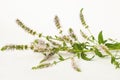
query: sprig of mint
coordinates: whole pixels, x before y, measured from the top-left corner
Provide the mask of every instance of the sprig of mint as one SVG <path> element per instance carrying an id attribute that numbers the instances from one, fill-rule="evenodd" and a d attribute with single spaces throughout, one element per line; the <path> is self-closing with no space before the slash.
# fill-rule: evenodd
<path id="1" fill-rule="evenodd" d="M 84 32 L 81 29 L 80 32 L 81 36 L 86 40 L 82 42 L 78 40 L 79 36 L 76 36 L 73 29 L 71 28 L 68 29 L 68 34 L 66 35 L 63 34 L 62 25 L 61 27 L 60 21 L 58 16 L 55 16 L 54 20 L 55 22 L 56 28 L 57 28 L 60 35 L 56 35 L 52 36 L 48 35 L 46 36 L 41 33 L 39 33 L 33 30 L 26 26 L 23 22 L 18 19 L 16 21 L 17 24 L 25 31 L 34 36 L 37 36 L 38 38 L 39 39 L 35 39 L 32 43 L 28 45 L 24 44 L 20 44 L 6 45 L 1 48 L 1 51 L 9 50 L 13 49 L 18 50 L 26 50 L 30 49 L 34 51 L 35 52 L 40 53 L 44 55 L 44 57 L 37 66 L 32 67 L 32 69 L 39 69 L 49 67 L 55 65 L 59 63 L 70 59 L 72 63 L 71 62 L 73 69 L 74 69 L 79 72 L 82 70 L 76 65 L 74 57 L 75 58 L 82 59 L 87 61 L 91 61 L 92 60 L 97 56 L 103 59 L 104 58 L 109 56 L 110 58 L 111 64 L 115 65 L 116 68 L 120 68 L 120 61 L 119 63 L 120 58 L 120 54 L 115 54 L 110 51 L 113 50 L 120 50 L 120 42 L 115 41 L 112 39 L 104 39 L 103 35 L 103 31 L 101 31 L 98 33 L 98 37 L 97 40 L 90 30 L 89 27 L 84 18 L 83 11 L 83 7 L 80 11 L 80 19 L 82 24 L 86 31 L 88 31 L 89 35 Z M 52 58 L 56 55 L 57 60 L 53 61 L 54 62 L 49 62 L 51 57 Z M 66 57 L 62 54 L 61 55 L 62 51 L 65 54 L 71 54 L 70 56 Z M 91 52 L 92 56 L 93 57 L 88 56 L 89 52 Z M 102 53 L 104 52 L 105 54 Z"/>

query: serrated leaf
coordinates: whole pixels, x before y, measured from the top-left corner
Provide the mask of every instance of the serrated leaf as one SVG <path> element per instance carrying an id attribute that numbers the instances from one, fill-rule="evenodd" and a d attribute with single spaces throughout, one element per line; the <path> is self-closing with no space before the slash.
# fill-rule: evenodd
<path id="1" fill-rule="evenodd" d="M 91 58 L 88 58 L 86 54 L 83 52 L 81 54 L 81 58 L 88 61 L 92 60 L 94 57 L 93 55 Z"/>
<path id="2" fill-rule="evenodd" d="M 100 31 L 100 33 L 98 35 L 98 43 L 100 44 L 104 43 L 104 41 L 102 31 Z"/>

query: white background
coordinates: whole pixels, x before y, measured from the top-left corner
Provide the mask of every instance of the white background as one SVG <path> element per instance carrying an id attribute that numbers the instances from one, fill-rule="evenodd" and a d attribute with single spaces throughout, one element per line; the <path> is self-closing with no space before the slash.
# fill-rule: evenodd
<path id="1" fill-rule="evenodd" d="M 70 27 L 74 28 L 76 34 L 79 34 L 79 29 L 83 28 L 82 27 L 82 26 L 79 19 L 79 13 L 81 8 L 85 8 L 83 12 L 87 22 L 88 23 L 93 34 L 97 37 L 98 32 L 102 30 L 103 30 L 104 36 L 107 38 L 112 37 L 112 38 L 120 40 L 120 23 L 119 25 L 120 17 L 120 0 L 0 0 L 0 47 L 1 47 L 6 44 L 12 43 L 19 44 L 28 44 L 33 41 L 36 37 L 34 37 L 24 32 L 14 21 L 18 18 L 31 28 L 39 32 L 44 32 L 42 33 L 51 35 L 55 34 L 58 34 L 57 30 L 55 29 L 54 20 L 53 20 L 55 15 L 58 15 L 60 19 L 63 28 L 67 33 L 67 29 Z M 81 74 L 77 72 L 72 69 L 70 61 L 67 61 L 59 64 L 53 67 L 45 69 L 33 71 L 31 68 L 32 66 L 37 65 L 43 56 L 39 54 L 35 53 L 31 51 L 9 51 L 1 52 L 0 50 L 0 80 L 120 80 L 119 73 L 120 75 L 120 70 L 118 69 L 116 70 L 113 65 L 110 64 L 110 60 L 108 59 L 101 59 L 99 58 L 90 62 L 79 60 L 78 64 L 79 63 L 82 70 Z"/>

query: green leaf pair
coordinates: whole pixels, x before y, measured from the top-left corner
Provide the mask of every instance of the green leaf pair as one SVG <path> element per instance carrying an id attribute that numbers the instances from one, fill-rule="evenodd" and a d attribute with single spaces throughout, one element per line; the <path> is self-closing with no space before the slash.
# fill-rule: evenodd
<path id="1" fill-rule="evenodd" d="M 86 46 L 87 46 L 86 43 L 75 43 L 72 45 L 74 52 L 81 52 L 85 49 L 87 49 Z"/>

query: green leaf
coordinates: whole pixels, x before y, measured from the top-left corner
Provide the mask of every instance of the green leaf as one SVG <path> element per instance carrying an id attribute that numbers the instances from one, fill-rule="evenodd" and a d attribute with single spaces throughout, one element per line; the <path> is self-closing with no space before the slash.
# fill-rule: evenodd
<path id="1" fill-rule="evenodd" d="M 120 63 L 115 60 L 116 59 L 113 55 L 111 58 L 111 63 L 115 65 L 117 67 L 115 68 L 120 68 Z"/>
<path id="2" fill-rule="evenodd" d="M 51 36 L 46 36 L 46 38 L 49 42 L 52 37 L 53 36 Z"/>
<path id="3" fill-rule="evenodd" d="M 98 43 L 100 44 L 104 43 L 104 41 L 102 31 L 100 31 L 100 33 L 98 35 Z"/>
<path id="4" fill-rule="evenodd" d="M 59 53 L 59 59 L 60 61 L 64 61 L 65 60 Z"/>
<path id="5" fill-rule="evenodd" d="M 36 39 L 35 38 L 34 43 L 38 44 L 38 41 L 40 40 Z"/>
<path id="6" fill-rule="evenodd" d="M 42 33 L 39 33 L 39 38 L 42 37 Z"/>
<path id="7" fill-rule="evenodd" d="M 73 46 L 73 50 L 71 50 L 75 53 L 81 52 L 85 49 L 89 49 L 85 46 L 87 46 L 87 43 L 79 43 L 75 42 L 74 44 L 73 42 L 72 48 Z"/>
<path id="8" fill-rule="evenodd" d="M 116 61 L 115 60 L 114 65 L 117 67 L 115 68 L 120 68 L 120 63 Z"/>
<path id="9" fill-rule="evenodd" d="M 81 69 L 80 68 L 76 68 L 76 71 L 81 72 Z"/>
<path id="10" fill-rule="evenodd" d="M 72 33 L 73 31 L 73 29 L 71 28 L 69 28 L 69 33 Z"/>
<path id="11" fill-rule="evenodd" d="M 52 53 L 58 53 L 59 52 L 59 48 L 53 48 L 52 51 Z"/>
<path id="12" fill-rule="evenodd" d="M 74 43 L 72 46 L 74 50 L 79 51 L 83 50 L 83 49 L 80 43 Z"/>
<path id="13" fill-rule="evenodd" d="M 111 63 L 113 64 L 115 61 L 115 57 L 113 55 L 111 58 Z"/>
<path id="14" fill-rule="evenodd" d="M 102 57 L 106 57 L 103 55 L 102 54 L 97 48 L 93 48 L 96 49 L 94 51 L 97 56 Z"/>
<path id="15" fill-rule="evenodd" d="M 120 49 L 120 43 L 106 43 L 105 45 L 110 49 Z"/>
<path id="16" fill-rule="evenodd" d="M 45 62 L 47 59 L 43 59 L 39 62 L 41 63 Z"/>
<path id="17" fill-rule="evenodd" d="M 1 51 L 5 51 L 7 48 L 7 46 L 3 46 L 1 49 Z"/>
<path id="18" fill-rule="evenodd" d="M 81 54 L 81 58 L 88 61 L 92 60 L 94 57 L 94 56 L 90 58 L 86 57 L 88 56 L 83 52 Z"/>

